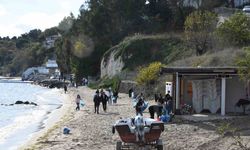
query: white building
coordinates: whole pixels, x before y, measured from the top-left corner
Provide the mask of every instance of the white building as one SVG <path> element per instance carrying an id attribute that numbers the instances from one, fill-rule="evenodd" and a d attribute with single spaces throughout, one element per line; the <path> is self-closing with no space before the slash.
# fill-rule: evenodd
<path id="1" fill-rule="evenodd" d="M 46 67 L 49 71 L 50 74 L 54 74 L 56 71 L 57 69 L 58 71 L 58 65 L 56 61 L 56 60 L 47 59 L 49 60 L 46 62 Z"/>
<path id="2" fill-rule="evenodd" d="M 22 80 L 27 80 L 36 74 L 41 74 L 48 75 L 49 73 L 49 69 L 48 69 L 45 67 L 32 67 L 27 69 L 23 72 L 22 76 Z"/>
<path id="3" fill-rule="evenodd" d="M 54 35 L 47 37 L 46 38 L 46 39 L 43 44 L 45 48 L 46 47 L 48 49 L 54 47 L 55 41 L 62 36 L 59 34 L 58 35 Z"/>
<path id="4" fill-rule="evenodd" d="M 59 77 L 60 73 L 60 70 L 58 68 L 58 63 L 57 65 L 56 60 L 50 60 L 50 59 L 46 62 L 45 66 L 37 67 L 32 67 L 25 70 L 22 75 L 22 80 L 29 80 L 38 75 L 43 75 L 50 76 Z"/>

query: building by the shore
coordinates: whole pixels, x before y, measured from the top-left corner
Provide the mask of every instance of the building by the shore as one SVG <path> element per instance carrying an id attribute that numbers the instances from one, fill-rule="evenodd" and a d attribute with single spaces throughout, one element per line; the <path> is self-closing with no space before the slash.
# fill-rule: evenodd
<path id="1" fill-rule="evenodd" d="M 58 67 L 58 63 L 57 65 L 56 60 L 53 60 L 49 59 L 44 66 L 36 67 L 31 67 L 25 70 L 22 75 L 22 80 L 34 80 L 32 79 L 37 78 L 41 79 L 43 78 L 45 79 L 49 78 L 53 77 L 51 78 L 56 78 L 60 76 L 60 71 Z"/>
<path id="2" fill-rule="evenodd" d="M 237 73 L 237 68 L 233 67 L 167 67 L 162 69 L 162 73 L 172 75 L 173 79 L 172 83 L 172 92 L 174 103 L 174 107 L 177 111 L 181 109 L 186 104 L 190 105 L 195 113 L 202 113 L 204 112 L 213 114 L 218 113 L 222 115 L 238 113 L 242 113 L 242 108 L 236 106 L 236 103 L 241 99 L 245 100 L 249 100 L 250 90 L 250 85 L 240 79 Z"/>

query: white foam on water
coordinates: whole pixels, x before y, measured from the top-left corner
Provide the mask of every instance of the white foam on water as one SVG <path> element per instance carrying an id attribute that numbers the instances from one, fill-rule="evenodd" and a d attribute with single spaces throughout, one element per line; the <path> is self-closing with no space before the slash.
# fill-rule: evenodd
<path id="1" fill-rule="evenodd" d="M 14 150 L 16 149 L 30 139 L 34 133 L 40 131 L 44 124 L 51 114 L 51 113 L 62 105 L 62 100 L 65 98 L 64 95 L 60 94 L 62 90 L 60 89 L 50 89 L 29 84 L 23 83 L 14 83 L 16 84 L 8 83 L 0 83 L 0 104 L 9 104 L 13 103 L 18 100 L 26 101 L 30 101 L 34 102 L 38 104 L 38 106 L 28 105 L 16 105 L 10 106 L 0 105 L 0 149 L 10 150 Z"/>

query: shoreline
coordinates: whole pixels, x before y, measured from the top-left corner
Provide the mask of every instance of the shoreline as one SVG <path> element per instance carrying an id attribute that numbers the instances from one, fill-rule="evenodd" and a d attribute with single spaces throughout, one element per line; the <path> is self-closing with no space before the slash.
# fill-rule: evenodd
<path id="1" fill-rule="evenodd" d="M 42 134 L 39 137 L 33 144 L 23 148 L 26 150 L 32 150 L 36 149 L 43 150 L 71 149 L 80 150 L 111 150 L 116 148 L 116 142 L 120 140 L 120 138 L 117 133 L 112 134 L 112 126 L 115 122 L 117 120 L 121 118 L 128 118 L 135 117 L 135 111 L 132 105 L 131 99 L 129 98 L 127 94 L 119 93 L 119 97 L 116 104 L 112 105 L 107 104 L 107 112 L 104 112 L 101 104 L 99 114 L 94 113 L 93 95 L 96 91 L 85 87 L 79 87 L 77 88 L 70 88 L 68 100 L 71 104 L 71 110 L 63 116 L 59 122 Z M 246 135 L 241 137 L 243 144 L 247 143 L 250 139 L 250 134 L 249 125 L 250 127 L 249 115 L 245 118 L 236 118 L 232 120 L 221 120 L 209 121 L 191 122 L 183 120 L 177 117 L 171 122 L 164 125 L 166 130 L 160 135 L 165 149 L 172 150 L 179 150 L 186 149 L 190 150 L 205 149 L 211 149 L 222 150 L 226 149 L 233 150 L 240 148 L 236 146 L 228 147 L 234 144 L 235 140 L 229 135 L 225 135 L 223 136 L 218 133 L 218 127 L 222 127 L 223 123 L 230 123 L 232 127 L 236 127 L 240 130 L 238 132 Z M 74 110 L 75 106 L 74 101 L 76 94 L 80 94 L 86 103 L 82 110 L 78 111 Z M 62 130 L 65 126 L 71 128 L 70 134 L 65 135 Z M 148 111 L 143 113 L 143 117 L 149 117 Z M 153 105 L 155 101 L 148 101 Z"/>
<path id="2" fill-rule="evenodd" d="M 38 138 L 31 144 L 26 145 L 23 149 L 26 150 L 31 150 L 36 149 L 43 150 L 66 149 L 82 149 L 87 150 L 91 149 L 95 150 L 100 149 L 110 150 L 115 148 L 115 143 L 118 138 L 118 135 L 111 132 L 112 126 L 115 122 L 115 121 L 121 117 L 127 117 L 135 116 L 135 112 L 133 107 L 132 107 L 130 99 L 127 98 L 127 94 L 121 93 L 117 104 L 108 105 L 107 112 L 103 111 L 102 104 L 100 107 L 99 114 L 94 113 L 93 96 L 96 91 L 86 87 L 81 87 L 75 88 L 69 88 L 69 95 L 68 100 L 71 101 L 71 111 L 61 118 L 61 120 L 52 127 L 46 132 L 40 134 Z M 74 100 L 77 94 L 80 94 L 81 98 L 85 101 L 85 106 L 79 111 L 75 111 L 75 105 Z M 71 129 L 70 134 L 63 134 L 63 127 L 68 127 Z"/>
<path id="3" fill-rule="evenodd" d="M 64 119 L 65 121 L 65 117 L 69 117 L 71 113 L 70 107 L 71 108 L 72 106 L 71 99 L 72 101 L 72 93 L 69 93 L 69 90 L 66 96 L 63 98 L 62 103 L 59 107 L 52 111 L 47 114 L 45 119 L 41 121 L 41 125 L 39 127 L 38 131 L 32 134 L 28 141 L 18 147 L 18 150 L 36 149 L 39 148 L 39 144 L 38 144 L 41 139 L 46 137 L 49 132 L 55 128 L 57 128 Z M 64 91 L 61 91 L 60 94 L 64 95 Z"/>

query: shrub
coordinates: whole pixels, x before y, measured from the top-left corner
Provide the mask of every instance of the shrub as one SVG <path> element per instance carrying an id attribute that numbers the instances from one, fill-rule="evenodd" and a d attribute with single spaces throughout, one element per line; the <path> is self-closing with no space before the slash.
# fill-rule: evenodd
<path id="1" fill-rule="evenodd" d="M 147 67 L 141 68 L 140 68 L 138 76 L 136 78 L 137 83 L 140 85 L 144 84 L 148 84 L 152 83 L 156 80 L 157 80 L 159 74 L 162 66 L 163 65 L 159 62 L 154 62 L 152 63 Z"/>
<path id="2" fill-rule="evenodd" d="M 250 47 L 246 47 L 245 49 L 244 47 L 244 53 L 243 55 L 238 57 L 236 60 L 236 65 L 239 67 L 238 72 L 239 75 L 242 80 L 247 81 L 250 79 Z"/>

